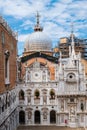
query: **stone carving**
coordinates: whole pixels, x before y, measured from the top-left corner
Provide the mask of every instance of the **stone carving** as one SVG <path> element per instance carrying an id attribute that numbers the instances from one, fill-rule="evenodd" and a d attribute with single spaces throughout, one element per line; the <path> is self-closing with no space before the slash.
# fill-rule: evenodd
<path id="1" fill-rule="evenodd" d="M 47 111 L 44 111 L 43 114 L 43 119 L 47 119 Z"/>
<path id="2" fill-rule="evenodd" d="M 70 110 L 70 114 L 73 115 L 75 115 L 75 111 L 73 106 L 71 106 Z"/>

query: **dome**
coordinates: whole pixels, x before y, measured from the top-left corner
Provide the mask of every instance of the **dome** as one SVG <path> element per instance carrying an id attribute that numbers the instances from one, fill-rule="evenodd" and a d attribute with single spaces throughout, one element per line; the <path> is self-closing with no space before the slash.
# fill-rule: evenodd
<path id="1" fill-rule="evenodd" d="M 36 17 L 37 19 L 37 20 L 36 24 L 34 28 L 34 32 L 28 36 L 28 37 L 25 42 L 24 49 L 26 52 L 29 51 L 52 51 L 52 42 L 48 35 L 44 32 L 42 27 L 40 26 L 39 22 L 39 18 L 40 16 L 38 12 L 37 13 Z"/>
<path id="2" fill-rule="evenodd" d="M 25 51 L 51 51 L 52 47 L 52 42 L 48 35 L 44 32 L 42 31 L 36 31 L 34 32 L 28 36 L 28 38 L 26 40 L 24 47 Z"/>

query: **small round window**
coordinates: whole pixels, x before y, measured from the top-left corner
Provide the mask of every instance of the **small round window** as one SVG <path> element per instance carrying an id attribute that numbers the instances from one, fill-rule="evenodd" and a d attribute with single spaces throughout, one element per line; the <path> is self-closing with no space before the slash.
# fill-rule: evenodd
<path id="1" fill-rule="evenodd" d="M 36 78 L 38 75 L 36 72 L 35 74 Z"/>
<path id="2" fill-rule="evenodd" d="M 73 75 L 70 75 L 69 78 L 72 79 L 73 77 Z"/>

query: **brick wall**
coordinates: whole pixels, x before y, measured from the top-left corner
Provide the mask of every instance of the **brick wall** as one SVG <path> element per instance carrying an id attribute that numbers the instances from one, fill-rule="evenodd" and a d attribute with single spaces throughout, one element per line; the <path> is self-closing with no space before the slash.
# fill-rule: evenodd
<path id="1" fill-rule="evenodd" d="M 16 63 L 17 49 L 17 41 L 6 29 L 1 23 L 0 25 L 0 93 L 4 93 L 6 91 L 5 80 L 5 55 L 4 53 L 7 49 L 10 53 L 9 60 L 9 70 L 10 80 L 10 84 L 8 88 L 9 89 L 15 88 L 14 87 L 16 83 L 16 72 L 17 74 L 16 67 Z M 6 42 L 2 43 L 2 31 L 3 32 L 5 37 L 5 41 Z"/>

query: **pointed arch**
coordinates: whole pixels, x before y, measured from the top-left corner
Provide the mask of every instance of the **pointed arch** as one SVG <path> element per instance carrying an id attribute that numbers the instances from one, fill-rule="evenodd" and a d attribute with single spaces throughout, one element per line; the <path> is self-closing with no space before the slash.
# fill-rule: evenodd
<path id="1" fill-rule="evenodd" d="M 39 98 L 40 94 L 39 90 L 37 88 L 34 93 L 35 98 Z"/>
<path id="2" fill-rule="evenodd" d="M 25 124 L 25 112 L 21 110 L 19 113 L 19 123 L 21 124 Z"/>
<path id="3" fill-rule="evenodd" d="M 52 89 L 50 91 L 50 99 L 55 99 L 55 91 L 56 90 Z"/>
<path id="4" fill-rule="evenodd" d="M 50 113 L 50 123 L 55 124 L 56 122 L 56 111 L 55 110 L 51 110 Z"/>
<path id="5" fill-rule="evenodd" d="M 41 121 L 40 116 L 40 111 L 38 110 L 37 109 L 34 113 L 34 120 L 35 124 L 40 124 Z"/>
<path id="6" fill-rule="evenodd" d="M 19 92 L 19 100 L 24 100 L 24 92 L 25 91 L 21 90 Z"/>

